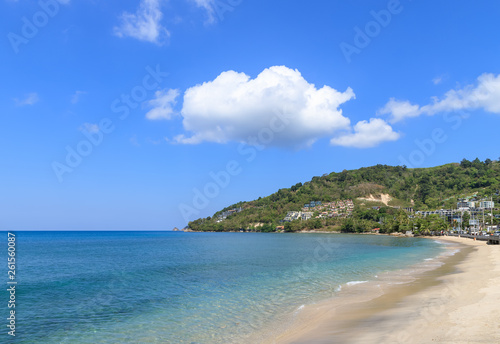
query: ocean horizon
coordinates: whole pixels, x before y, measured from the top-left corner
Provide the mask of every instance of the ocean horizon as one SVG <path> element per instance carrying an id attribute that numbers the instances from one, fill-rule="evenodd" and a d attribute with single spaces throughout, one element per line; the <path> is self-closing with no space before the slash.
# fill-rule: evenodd
<path id="1" fill-rule="evenodd" d="M 429 262 L 443 251 L 443 245 L 428 239 L 367 235 L 327 234 L 203 233 L 162 232 L 17 232 L 17 308 L 18 324 L 16 340 L 21 343 L 239 343 L 265 339 L 287 329 L 305 306 L 331 298 L 339 297 L 341 290 L 377 279 L 382 274 Z"/>

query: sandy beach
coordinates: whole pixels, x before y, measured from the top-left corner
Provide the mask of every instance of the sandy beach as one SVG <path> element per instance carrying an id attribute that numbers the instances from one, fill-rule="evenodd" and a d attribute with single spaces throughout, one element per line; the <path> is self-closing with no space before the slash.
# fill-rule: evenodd
<path id="1" fill-rule="evenodd" d="M 332 300 L 310 307 L 301 316 L 290 330 L 274 339 L 268 343 L 447 343 L 500 343 L 500 245 L 488 245 L 484 242 L 454 237 L 440 237 L 431 239 L 445 241 L 449 250 L 454 250 L 451 255 L 441 258 L 441 264 L 432 269 L 418 272 L 410 282 L 394 284 L 390 283 L 355 285 L 349 298 L 349 293 L 340 300 Z"/>

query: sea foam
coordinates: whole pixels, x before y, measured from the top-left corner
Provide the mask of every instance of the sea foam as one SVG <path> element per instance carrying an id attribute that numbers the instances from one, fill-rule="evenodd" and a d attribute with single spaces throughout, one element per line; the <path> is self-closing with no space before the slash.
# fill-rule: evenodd
<path id="1" fill-rule="evenodd" d="M 346 285 L 350 286 L 364 283 L 369 282 L 367 281 L 349 281 L 351 282 L 347 282 Z"/>

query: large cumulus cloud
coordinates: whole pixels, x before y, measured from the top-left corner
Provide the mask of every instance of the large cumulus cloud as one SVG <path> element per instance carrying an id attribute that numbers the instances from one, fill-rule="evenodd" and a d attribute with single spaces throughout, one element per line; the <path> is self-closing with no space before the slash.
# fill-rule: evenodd
<path id="1" fill-rule="evenodd" d="M 289 145 L 300 146 L 309 145 L 320 138 L 334 133 L 339 130 L 349 129 L 350 120 L 341 113 L 340 105 L 355 97 L 351 87 L 342 93 L 328 86 L 318 88 L 304 79 L 299 71 L 282 66 L 275 66 L 264 70 L 253 80 L 246 74 L 233 71 L 223 72 L 213 80 L 190 88 L 185 92 L 182 110 L 184 128 L 193 134 L 189 137 L 182 135 L 175 138 L 178 143 L 199 143 L 205 141 L 223 143 L 231 141 L 246 142 L 264 129 L 270 126 L 273 118 L 281 118 L 286 125 L 286 129 L 275 133 L 271 145 L 278 146 Z"/>

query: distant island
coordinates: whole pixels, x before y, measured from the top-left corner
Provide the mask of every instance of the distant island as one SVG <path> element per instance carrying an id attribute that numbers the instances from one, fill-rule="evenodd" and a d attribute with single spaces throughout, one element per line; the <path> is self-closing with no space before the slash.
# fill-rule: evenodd
<path id="1" fill-rule="evenodd" d="M 500 200 L 500 162 L 487 159 L 483 162 L 477 158 L 472 161 L 464 159 L 459 163 L 453 163 L 435 167 L 411 169 L 404 166 L 394 166 L 380 165 L 313 177 L 311 181 L 297 184 L 256 200 L 234 204 L 219 211 L 212 216 L 191 221 L 184 230 L 220 232 L 231 231 L 274 232 L 322 231 L 398 233 L 410 232 L 415 235 L 426 235 L 436 232 L 453 230 L 484 231 L 495 231 L 500 221 L 500 212 L 495 206 Z"/>

